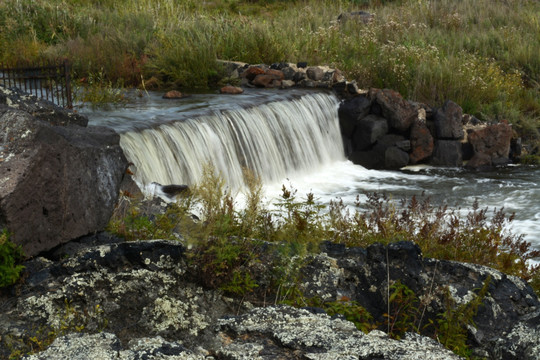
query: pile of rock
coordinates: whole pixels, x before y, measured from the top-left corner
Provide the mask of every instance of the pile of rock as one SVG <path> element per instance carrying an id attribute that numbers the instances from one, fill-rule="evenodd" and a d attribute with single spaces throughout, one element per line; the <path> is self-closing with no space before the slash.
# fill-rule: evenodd
<path id="1" fill-rule="evenodd" d="M 269 66 L 264 64 L 256 65 L 251 65 L 239 62 L 222 62 L 224 68 L 228 78 L 239 83 L 243 87 L 274 88 L 278 88 L 285 89 L 293 87 L 328 89 L 333 89 L 344 97 L 358 94 L 359 90 L 355 81 L 350 82 L 346 81 L 340 70 L 331 68 L 326 66 L 307 66 L 307 63 L 289 63 L 285 62 L 273 64 Z M 228 86 L 221 89 L 221 93 L 233 93 L 231 91 L 236 88 L 235 93 L 241 93 L 240 88 Z"/>
<path id="2" fill-rule="evenodd" d="M 433 109 L 426 105 L 405 100 L 398 92 L 388 89 L 370 89 L 369 91 L 343 101 L 339 109 L 339 118 L 347 155 L 351 161 L 368 168 L 381 169 L 397 169 L 410 165 L 425 163 L 433 165 L 457 167 L 468 161 L 467 166 L 473 168 L 487 167 L 508 164 L 509 160 L 512 130 L 508 123 L 482 124 L 475 118 L 464 114 L 460 106 L 451 101 L 446 101 L 442 107 Z"/>

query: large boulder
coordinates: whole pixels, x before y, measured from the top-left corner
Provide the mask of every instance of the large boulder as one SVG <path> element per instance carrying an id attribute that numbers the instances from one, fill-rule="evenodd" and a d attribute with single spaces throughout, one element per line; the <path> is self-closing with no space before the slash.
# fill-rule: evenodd
<path id="1" fill-rule="evenodd" d="M 437 109 L 434 115 L 435 134 L 437 139 L 456 140 L 464 138 L 463 124 L 462 122 L 463 112 L 461 107 L 452 101 L 447 100 L 441 108 Z"/>
<path id="2" fill-rule="evenodd" d="M 512 138 L 512 128 L 506 123 L 500 123 L 491 125 L 479 130 L 473 131 L 468 134 L 468 140 L 473 149 L 473 156 L 467 164 L 468 167 L 476 168 L 486 166 L 502 165 L 507 163 L 510 161 L 509 157 L 511 140 Z"/>
<path id="3" fill-rule="evenodd" d="M 49 123 L 44 115 L 36 116 L 20 109 L 26 107 L 0 106 L 0 228 L 7 228 L 11 234 L 11 240 L 22 247 L 25 255 L 29 257 L 86 234 L 104 229 L 108 222 L 116 203 L 119 187 L 127 166 L 127 162 L 119 145 L 119 135 L 109 128 L 99 127 L 91 127 L 87 128 L 76 125 L 57 126 Z M 63 111 L 50 104 L 49 111 L 61 113 Z"/>
<path id="4" fill-rule="evenodd" d="M 418 114 L 418 109 L 411 103 L 407 101 L 396 91 L 389 89 L 371 89 L 369 93 L 370 98 L 374 100 L 380 107 L 383 116 L 388 120 L 390 129 L 402 133 L 407 131 L 412 125 Z"/>

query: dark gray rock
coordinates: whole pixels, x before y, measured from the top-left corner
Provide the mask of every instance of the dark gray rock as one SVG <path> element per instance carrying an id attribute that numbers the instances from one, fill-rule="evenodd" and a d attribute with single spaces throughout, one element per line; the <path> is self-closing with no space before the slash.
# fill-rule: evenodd
<path id="1" fill-rule="evenodd" d="M 457 167 L 463 165 L 462 154 L 462 145 L 460 141 L 456 140 L 436 140 L 434 151 L 430 163 L 433 165 L 444 166 Z"/>
<path id="2" fill-rule="evenodd" d="M 464 135 L 462 120 L 463 116 L 463 112 L 460 106 L 449 100 L 444 103 L 442 108 L 437 109 L 434 115 L 435 134 L 437 139 L 456 140 L 463 139 Z"/>
<path id="3" fill-rule="evenodd" d="M 396 146 L 392 146 L 385 150 L 385 169 L 399 169 L 406 166 L 409 162 L 409 157 L 408 153 Z"/>
<path id="4" fill-rule="evenodd" d="M 352 138 L 354 132 L 357 124 L 360 120 L 368 115 L 370 111 L 371 106 L 371 102 L 366 96 L 360 95 L 351 98 L 342 102 L 339 107 L 338 112 L 339 119 L 341 131 L 344 137 L 348 138 Z"/>
<path id="5" fill-rule="evenodd" d="M 100 127 L 85 128 L 77 125 L 56 126 L 61 120 L 54 118 L 52 124 L 27 112 L 9 106 L 0 117 L 0 227 L 5 227 L 12 233 L 11 240 L 22 247 L 25 255 L 29 257 L 86 234 L 104 229 L 113 211 L 118 195 L 119 187 L 127 167 L 127 162 L 119 145 L 119 136 L 111 129 Z M 58 109 L 51 104 L 49 110 L 54 113 Z M 23 108 L 26 100 L 22 99 L 19 107 Z"/>
<path id="6" fill-rule="evenodd" d="M 7 89 L 7 88 L 0 86 L 0 105 L 5 105 L 7 108 L 12 109 L 20 110 L 29 114 L 37 119 L 45 121 L 53 125 L 59 126 L 76 125 L 86 127 L 89 120 L 84 116 L 69 110 L 59 107 L 48 101 L 39 99 L 34 95 L 30 95 L 18 89 L 14 88 Z"/>
<path id="7" fill-rule="evenodd" d="M 353 150 L 364 150 L 370 147 L 382 137 L 388 133 L 388 127 L 387 120 L 381 117 L 374 115 L 369 115 L 362 118 L 356 122 L 355 130 L 352 137 L 353 145 Z"/>

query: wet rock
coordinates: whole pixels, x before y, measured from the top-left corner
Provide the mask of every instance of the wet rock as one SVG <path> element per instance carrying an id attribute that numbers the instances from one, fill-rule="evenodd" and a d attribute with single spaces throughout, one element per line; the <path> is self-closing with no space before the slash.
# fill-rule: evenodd
<path id="1" fill-rule="evenodd" d="M 173 90 L 169 91 L 162 96 L 163 99 L 180 99 L 186 97 L 186 95 L 176 90 Z"/>
<path id="2" fill-rule="evenodd" d="M 119 145 L 119 136 L 111 129 L 103 127 L 93 127 L 87 128 L 73 125 L 55 126 L 25 111 L 8 107 L 0 117 L 0 144 L 2 149 L 0 165 L 0 228 L 6 227 L 12 234 L 11 240 L 22 247 L 28 258 L 59 244 L 105 228 L 113 211 L 118 195 L 119 188 L 127 167 L 127 162 Z M 53 105 L 49 105 L 53 113 L 57 108 Z"/>
<path id="3" fill-rule="evenodd" d="M 230 94 L 234 95 L 238 94 L 242 94 L 244 91 L 242 88 L 234 86 L 228 85 L 221 88 L 220 91 L 221 94 Z"/>
<path id="4" fill-rule="evenodd" d="M 371 103 L 370 99 L 363 95 L 359 95 L 351 98 L 342 102 L 339 107 L 338 112 L 339 119 L 341 131 L 344 137 L 351 138 L 354 132 L 359 121 L 365 117 L 370 113 Z"/>
<path id="5" fill-rule="evenodd" d="M 358 150 L 364 150 L 370 147 L 382 137 L 387 134 L 388 130 L 388 125 L 387 120 L 381 117 L 374 115 L 369 115 L 364 117 L 357 121 L 354 133 L 352 138 L 353 142 L 353 149 Z"/>
<path id="6" fill-rule="evenodd" d="M 399 169 L 406 166 L 409 162 L 409 156 L 407 152 L 403 150 L 396 146 L 393 146 L 388 148 L 385 152 L 385 169 Z"/>
<path id="7" fill-rule="evenodd" d="M 462 119 L 463 117 L 463 112 L 460 106 L 449 100 L 444 103 L 442 108 L 437 109 L 434 115 L 435 134 L 437 139 L 456 140 L 463 139 L 464 135 Z"/>
<path id="8" fill-rule="evenodd" d="M 435 146 L 433 154 L 430 163 L 433 165 L 443 166 L 458 167 L 463 165 L 462 154 L 462 145 L 460 141 L 456 140 L 436 140 Z"/>

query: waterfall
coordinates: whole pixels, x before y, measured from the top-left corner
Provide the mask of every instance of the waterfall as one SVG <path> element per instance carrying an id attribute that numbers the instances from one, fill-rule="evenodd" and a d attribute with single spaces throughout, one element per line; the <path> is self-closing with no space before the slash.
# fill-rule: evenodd
<path id="1" fill-rule="evenodd" d="M 243 185 L 243 168 L 250 169 L 260 176 L 264 183 L 272 183 L 293 175 L 313 171 L 321 166 L 344 159 L 343 148 L 337 113 L 338 100 L 332 93 L 314 92 L 296 98 L 277 101 L 250 107 L 241 107 L 213 112 L 209 114 L 179 121 L 166 123 L 154 128 L 123 133 L 120 142 L 126 156 L 136 167 L 135 179 L 142 187 L 154 181 L 163 184 L 196 184 L 200 178 L 205 163 L 211 163 L 220 172 L 231 189 L 241 189 Z"/>

